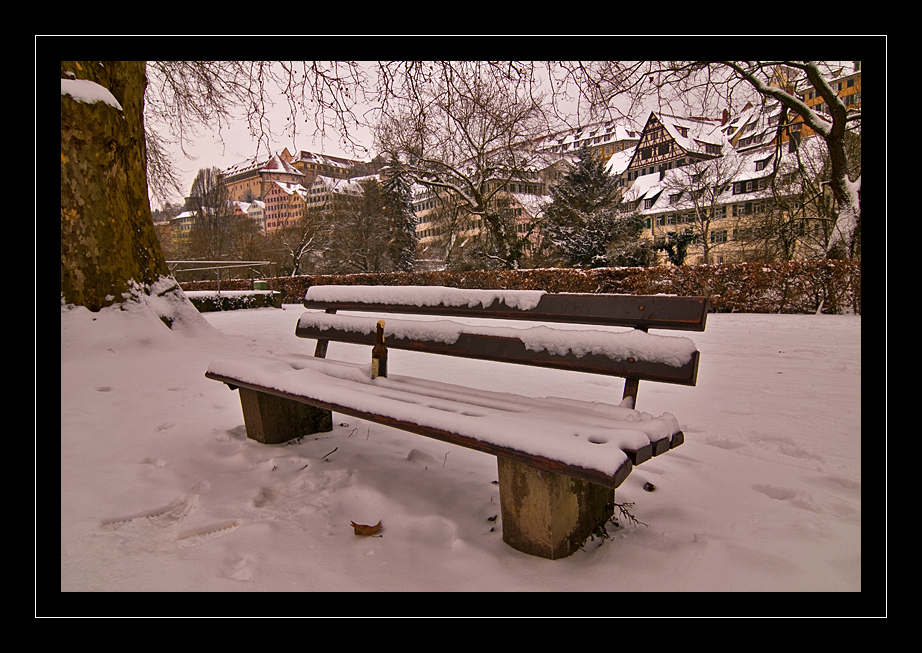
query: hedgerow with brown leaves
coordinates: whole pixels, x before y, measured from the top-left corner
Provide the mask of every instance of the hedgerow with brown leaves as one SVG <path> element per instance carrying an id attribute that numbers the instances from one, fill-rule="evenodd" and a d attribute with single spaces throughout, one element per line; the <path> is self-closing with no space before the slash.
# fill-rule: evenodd
<path id="1" fill-rule="evenodd" d="M 778 313 L 861 313 L 861 268 L 859 260 L 829 260 L 823 259 L 775 264 L 750 263 L 669 267 L 572 269 L 554 268 L 452 272 L 448 271 L 335 275 L 306 275 L 269 278 L 270 289 L 281 292 L 283 303 L 300 303 L 309 287 L 316 285 L 434 285 L 476 289 L 542 290 L 549 292 L 640 294 L 662 294 L 688 296 L 708 296 L 712 310 L 720 312 Z M 220 282 L 222 290 L 245 290 L 251 288 L 252 280 L 224 280 Z M 184 290 L 215 290 L 216 281 L 180 282 Z"/>

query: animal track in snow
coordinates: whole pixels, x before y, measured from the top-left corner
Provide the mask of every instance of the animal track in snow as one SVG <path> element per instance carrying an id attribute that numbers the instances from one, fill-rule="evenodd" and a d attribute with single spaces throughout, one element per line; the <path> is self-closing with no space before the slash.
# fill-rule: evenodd
<path id="1" fill-rule="evenodd" d="M 182 534 L 176 539 L 176 543 L 180 546 L 184 547 L 197 545 L 217 538 L 227 534 L 240 526 L 240 520 L 233 520 L 191 530 Z"/>
<path id="2" fill-rule="evenodd" d="M 230 520 L 178 531 L 196 511 L 198 504 L 197 495 L 179 497 L 168 505 L 131 515 L 103 520 L 101 526 L 106 530 L 118 533 L 121 537 L 121 545 L 138 551 L 152 551 L 165 548 L 193 546 L 207 542 L 231 532 L 241 525 L 241 520 Z"/>
<path id="3" fill-rule="evenodd" d="M 166 526 L 184 519 L 194 507 L 196 501 L 196 497 L 181 497 L 166 506 L 128 516 L 103 520 L 102 526 L 117 529 L 125 525 L 145 520 L 152 524 L 160 526 Z"/>

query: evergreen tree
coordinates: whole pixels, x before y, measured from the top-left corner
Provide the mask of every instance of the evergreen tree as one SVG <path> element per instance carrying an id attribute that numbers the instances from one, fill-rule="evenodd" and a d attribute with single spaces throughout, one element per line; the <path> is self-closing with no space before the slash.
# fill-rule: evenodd
<path id="1" fill-rule="evenodd" d="M 656 249 L 652 241 L 642 237 L 644 226 L 644 219 L 640 214 L 619 215 L 613 220 L 614 226 L 609 238 L 608 250 L 605 264 L 609 266 L 622 267 L 647 267 L 656 264 Z"/>
<path id="2" fill-rule="evenodd" d="M 567 226 L 574 226 L 584 221 L 586 216 L 615 205 L 618 199 L 618 180 L 607 173 L 603 162 L 595 157 L 590 149 L 584 145 L 578 153 L 578 161 L 559 183 L 550 188 L 552 203 L 544 213 L 552 223 Z"/>
<path id="3" fill-rule="evenodd" d="M 412 271 L 415 267 L 416 262 L 418 237 L 416 233 L 416 220 L 412 205 L 412 193 L 409 178 L 403 165 L 396 156 L 392 156 L 385 172 L 382 187 L 382 197 L 384 205 L 384 212 L 392 238 L 388 251 L 394 268 L 399 271 Z"/>
<path id="4" fill-rule="evenodd" d="M 606 172 L 604 163 L 596 158 L 588 147 L 580 149 L 578 163 L 550 191 L 552 201 L 544 210 L 544 232 L 566 263 L 579 267 L 600 267 L 612 265 L 647 265 L 651 260 L 651 250 L 639 244 L 640 226 L 635 216 L 621 216 L 618 211 L 618 181 Z"/>
<path id="5" fill-rule="evenodd" d="M 656 249 L 666 252 L 668 258 L 671 263 L 678 266 L 684 265 L 687 254 L 688 247 L 700 238 L 691 228 L 687 228 L 682 232 L 672 232 L 668 233 L 665 241 L 656 245 Z"/>

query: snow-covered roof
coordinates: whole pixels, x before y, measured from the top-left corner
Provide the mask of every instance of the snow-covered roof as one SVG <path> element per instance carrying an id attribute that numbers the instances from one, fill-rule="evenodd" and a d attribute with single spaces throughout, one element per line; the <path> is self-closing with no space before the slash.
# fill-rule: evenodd
<path id="1" fill-rule="evenodd" d="M 681 177 L 690 174 L 687 167 L 681 167 L 668 170 L 662 173 L 658 172 L 638 177 L 624 196 L 624 203 L 638 202 L 637 211 L 644 214 L 657 214 L 665 210 L 674 211 L 687 210 L 693 206 L 690 196 L 687 192 L 683 192 L 677 201 L 669 199 L 689 184 Z M 769 176 L 776 170 L 772 158 L 777 156 L 781 157 L 778 170 L 782 172 L 791 171 L 798 163 L 794 155 L 790 154 L 787 147 L 777 148 L 773 145 L 741 152 L 731 151 L 730 156 L 739 157 L 740 170 L 732 176 L 727 175 L 722 182 L 726 187 L 723 193 L 727 195 L 726 202 L 743 202 L 764 198 L 766 191 L 762 189 L 755 189 L 751 192 L 738 192 L 734 195 L 731 189 L 734 182 L 753 180 Z M 823 144 L 819 138 L 809 138 L 801 142 L 801 155 L 817 150 L 819 155 L 823 155 Z M 652 206 L 644 207 L 640 200 L 655 200 Z M 721 204 L 725 200 L 721 196 Z"/>
<path id="2" fill-rule="evenodd" d="M 624 196 L 624 201 L 630 202 L 652 197 L 663 189 L 663 184 L 660 173 L 654 173 L 638 177 Z"/>
<path id="3" fill-rule="evenodd" d="M 297 195 L 303 199 L 307 196 L 308 190 L 299 183 L 292 183 L 273 180 L 267 194 L 274 188 L 277 188 L 286 194 L 291 195 Z"/>
<path id="4" fill-rule="evenodd" d="M 344 158 L 301 150 L 293 160 L 301 162 L 312 163 L 343 168 L 354 168 L 356 164 L 361 162 Z"/>
<path id="5" fill-rule="evenodd" d="M 613 176 L 620 176 L 626 170 L 632 159 L 637 146 L 634 146 L 619 152 L 614 153 L 607 163 L 605 169 L 607 173 Z"/>
<path id="6" fill-rule="evenodd" d="M 747 105 L 745 109 L 735 116 L 731 117 L 726 125 L 722 126 L 722 130 L 726 135 L 728 139 L 733 139 L 740 131 L 744 127 L 754 119 L 757 115 L 757 108 L 751 105 Z"/>
<path id="7" fill-rule="evenodd" d="M 310 187 L 315 188 L 322 187 L 328 191 L 351 194 L 361 194 L 363 191 L 361 183 L 368 180 L 379 180 L 379 176 L 375 174 L 347 179 L 322 175 L 317 175 Z"/>
<path id="8" fill-rule="evenodd" d="M 618 119 L 600 122 L 565 130 L 545 138 L 538 146 L 539 150 L 569 151 L 578 150 L 583 144 L 591 147 L 630 140 L 639 140 L 643 128 L 627 117 Z"/>
<path id="9" fill-rule="evenodd" d="M 700 143 L 716 145 L 723 145 L 728 141 L 721 131 L 719 121 L 704 119 L 683 118 L 666 114 L 656 114 L 658 119 L 673 139 L 687 151 L 697 152 L 702 150 Z"/>
<path id="10" fill-rule="evenodd" d="M 278 173 L 293 174 L 299 176 L 304 176 L 303 173 L 281 158 L 278 154 L 274 154 L 260 169 L 260 171 L 269 173 L 274 172 Z"/>
<path id="11" fill-rule="evenodd" d="M 551 202 L 551 197 L 547 195 L 537 195 L 517 193 L 512 193 L 513 198 L 527 211 L 530 216 L 534 217 L 540 215 L 543 211 L 543 206 Z"/>
<path id="12" fill-rule="evenodd" d="M 251 158 L 225 168 L 222 172 L 225 177 L 229 177 L 258 169 L 261 164 L 259 160 L 255 157 Z"/>
<path id="13" fill-rule="evenodd" d="M 278 154 L 275 154 L 267 160 L 260 160 L 256 156 L 225 168 L 222 172 L 225 177 L 229 177 L 249 172 L 272 172 L 290 174 L 303 176 L 303 173 L 284 161 Z"/>

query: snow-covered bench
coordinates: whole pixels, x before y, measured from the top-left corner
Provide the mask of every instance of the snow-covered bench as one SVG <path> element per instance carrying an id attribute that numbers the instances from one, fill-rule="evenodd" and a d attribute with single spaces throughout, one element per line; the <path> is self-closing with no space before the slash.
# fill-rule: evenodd
<path id="1" fill-rule="evenodd" d="M 691 385 L 696 383 L 699 353 L 689 338 L 649 334 L 648 329 L 704 331 L 707 312 L 707 298 L 693 297 L 545 293 L 540 291 L 463 290 L 439 287 L 316 286 L 309 289 L 303 303 L 310 310 L 299 319 L 295 335 L 317 340 L 315 355 L 292 358 L 250 358 L 212 362 L 206 376 L 239 389 L 248 436 L 265 443 L 279 443 L 310 433 L 332 429 L 331 411 L 391 426 L 497 456 L 504 541 L 521 551 L 553 559 L 569 555 L 614 514 L 614 492 L 634 466 L 681 444 L 685 440 L 675 417 L 666 412 L 658 417 L 635 410 L 639 380 Z M 622 401 L 605 404 L 558 398 L 533 398 L 417 378 L 391 361 L 389 377 L 371 379 L 369 364 L 354 364 L 325 359 L 329 341 L 374 345 L 376 321 L 385 313 L 402 315 L 385 320 L 385 342 L 388 348 L 618 376 L 626 379 Z M 525 327 L 473 326 L 432 316 L 500 320 L 524 320 L 543 324 Z M 337 311 L 373 313 L 371 317 L 342 315 Z M 578 328 L 558 328 L 558 324 L 582 325 Z M 632 327 L 620 333 L 607 327 Z M 585 325 L 602 326 L 606 329 L 586 329 Z"/>

